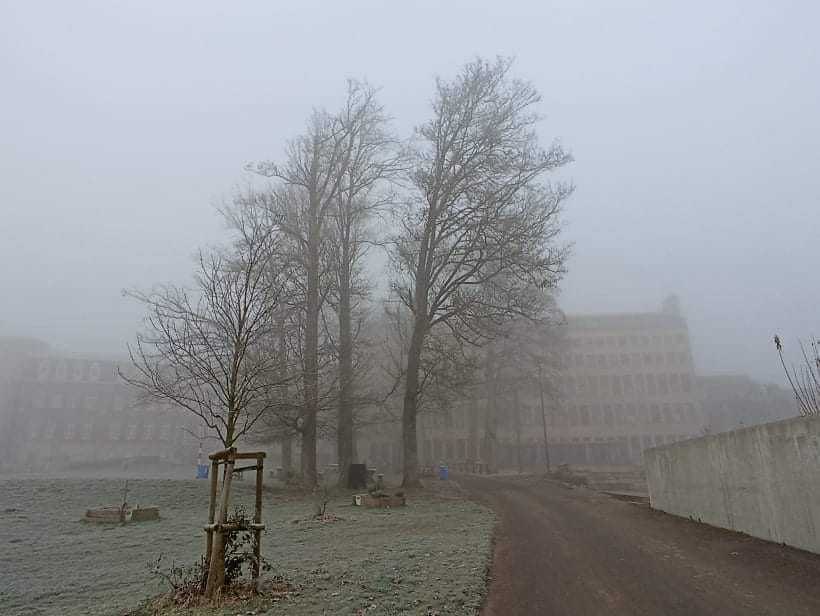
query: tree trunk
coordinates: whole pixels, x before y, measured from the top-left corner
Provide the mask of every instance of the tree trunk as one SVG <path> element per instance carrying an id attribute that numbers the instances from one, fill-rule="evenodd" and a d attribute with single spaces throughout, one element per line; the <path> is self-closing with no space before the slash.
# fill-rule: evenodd
<path id="1" fill-rule="evenodd" d="M 339 393 L 337 431 L 337 458 L 339 474 L 339 487 L 346 488 L 348 484 L 349 474 L 349 465 L 354 462 L 353 441 L 354 440 L 352 391 L 353 387 L 353 353 L 350 276 L 348 249 L 347 245 L 343 245 L 339 277 L 340 285 L 339 294 Z"/>
<path id="2" fill-rule="evenodd" d="M 495 362 L 495 357 L 493 351 L 489 349 L 487 363 L 487 403 L 485 413 L 485 447 L 486 457 L 485 464 L 486 472 L 491 473 L 496 472 L 497 456 L 496 457 L 497 443 L 497 390 L 498 386 Z"/>
<path id="3" fill-rule="evenodd" d="M 293 461 L 292 444 L 292 440 L 291 436 L 285 436 L 280 439 L 281 451 L 281 461 L 280 463 L 284 478 L 288 478 L 292 468 Z"/>
<path id="4" fill-rule="evenodd" d="M 402 419 L 403 461 L 403 487 L 416 487 L 421 485 L 418 476 L 417 408 L 419 393 L 419 372 L 424 330 L 419 318 L 416 317 L 408 357 Z"/>
<path id="5" fill-rule="evenodd" d="M 318 486 L 316 465 L 317 443 L 318 381 L 318 346 L 320 309 L 319 298 L 320 243 L 318 213 L 319 205 L 311 198 L 308 238 L 307 283 L 304 366 L 304 409 L 302 431 L 302 449 L 301 453 L 302 471 L 302 479 L 306 487 L 311 488 Z"/>
<path id="6" fill-rule="evenodd" d="M 519 473 L 523 473 L 523 469 L 521 445 L 521 414 L 519 394 L 518 390 L 516 386 L 513 392 L 514 415 L 516 434 L 516 440 L 517 462 Z"/>

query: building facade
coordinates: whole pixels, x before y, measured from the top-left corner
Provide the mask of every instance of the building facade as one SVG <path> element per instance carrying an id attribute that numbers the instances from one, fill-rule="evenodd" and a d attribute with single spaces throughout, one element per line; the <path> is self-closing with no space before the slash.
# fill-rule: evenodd
<path id="1" fill-rule="evenodd" d="M 118 361 L 53 353 L 43 341 L 19 338 L 0 338 L 0 469 L 22 471 L 54 471 L 80 465 L 124 462 L 138 460 L 195 465 L 199 441 L 200 425 L 190 413 L 140 403 L 135 391 L 121 379 L 118 372 L 122 364 Z"/>
<path id="2" fill-rule="evenodd" d="M 492 421 L 488 421 L 486 403 L 480 400 L 419 418 L 419 452 L 422 465 L 431 466 L 445 462 L 456 468 L 494 459 L 497 469 L 541 470 L 545 464 L 544 433 L 546 429 L 551 464 L 569 463 L 574 465 L 605 466 L 641 464 L 643 449 L 701 435 L 704 431 L 704 417 L 697 388 L 686 319 L 680 314 L 676 298 L 668 299 L 660 312 L 567 317 L 561 370 L 552 376 L 542 412 L 539 382 L 522 382 L 497 400 Z M 380 426 L 361 435 L 360 451 L 368 457 L 368 464 L 399 470 L 401 461 L 401 443 L 398 424 Z"/>

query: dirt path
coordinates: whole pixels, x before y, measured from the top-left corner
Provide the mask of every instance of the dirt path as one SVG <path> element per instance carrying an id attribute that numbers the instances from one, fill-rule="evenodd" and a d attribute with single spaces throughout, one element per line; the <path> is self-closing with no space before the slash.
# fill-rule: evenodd
<path id="1" fill-rule="evenodd" d="M 489 593 L 483 614 L 487 616 L 543 615 L 592 616 L 740 615 L 817 616 L 820 612 L 820 557 L 681 519 L 584 489 L 572 489 L 539 478 L 487 478 L 459 477 L 459 482 L 472 498 L 495 509 L 499 519 Z"/>

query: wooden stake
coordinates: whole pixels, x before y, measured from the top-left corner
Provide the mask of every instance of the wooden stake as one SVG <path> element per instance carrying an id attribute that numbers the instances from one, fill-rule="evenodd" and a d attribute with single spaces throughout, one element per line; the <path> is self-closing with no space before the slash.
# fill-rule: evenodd
<path id="1" fill-rule="evenodd" d="M 225 581 L 225 545 L 223 532 L 217 529 L 213 533 L 213 538 L 208 578 L 206 588 L 206 594 L 209 598 L 213 598 L 223 589 Z M 219 525 L 224 525 L 226 522 L 230 499 L 230 491 L 235 461 L 236 448 L 230 448 L 224 457 L 225 461 L 223 488 L 217 521 Z"/>
<path id="2" fill-rule="evenodd" d="M 256 485 L 254 522 L 259 526 L 262 522 L 262 506 L 263 470 L 264 456 L 257 457 L 256 476 Z M 254 588 L 258 590 L 258 585 L 260 574 L 261 544 L 261 529 L 254 529 L 254 545 L 253 547 L 254 559 L 252 567 L 252 579 Z"/>
<path id="3" fill-rule="evenodd" d="M 213 526 L 216 506 L 216 499 L 218 483 L 218 462 L 214 461 L 211 465 L 210 472 L 210 491 L 208 517 L 208 524 Z M 212 550 L 213 534 L 213 530 L 207 531 L 206 542 L 206 567 L 209 568 Z"/>

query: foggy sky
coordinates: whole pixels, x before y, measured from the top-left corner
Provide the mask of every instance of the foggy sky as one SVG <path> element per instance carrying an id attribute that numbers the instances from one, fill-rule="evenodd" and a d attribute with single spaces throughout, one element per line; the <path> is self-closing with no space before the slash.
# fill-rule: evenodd
<path id="1" fill-rule="evenodd" d="M 363 78 L 382 88 L 380 99 L 395 119 L 393 128 L 403 135 L 428 117 L 435 74 L 450 77 L 473 55 L 516 57 L 515 75 L 532 80 L 543 95 L 543 139 L 559 138 L 577 157 L 565 175 L 578 186 L 567 206 L 565 240 L 576 243 L 560 302 L 568 312 L 656 311 L 664 295 L 677 291 L 690 326 L 699 373 L 744 373 L 782 383 L 771 337 L 777 331 L 790 347 L 796 336 L 818 335 L 820 218 L 820 45 L 815 34 L 820 12 L 815 2 L 694 2 L 670 7 L 658 2 L 259 2 L 2 2 L 0 13 L 0 335 L 31 335 L 67 350 L 121 354 L 142 318 L 139 305 L 120 296 L 120 289 L 188 279 L 197 247 L 222 241 L 226 233 L 213 205 L 229 196 L 247 162 L 280 157 L 285 140 L 299 133 L 312 106 L 337 106 L 348 77 Z"/>

